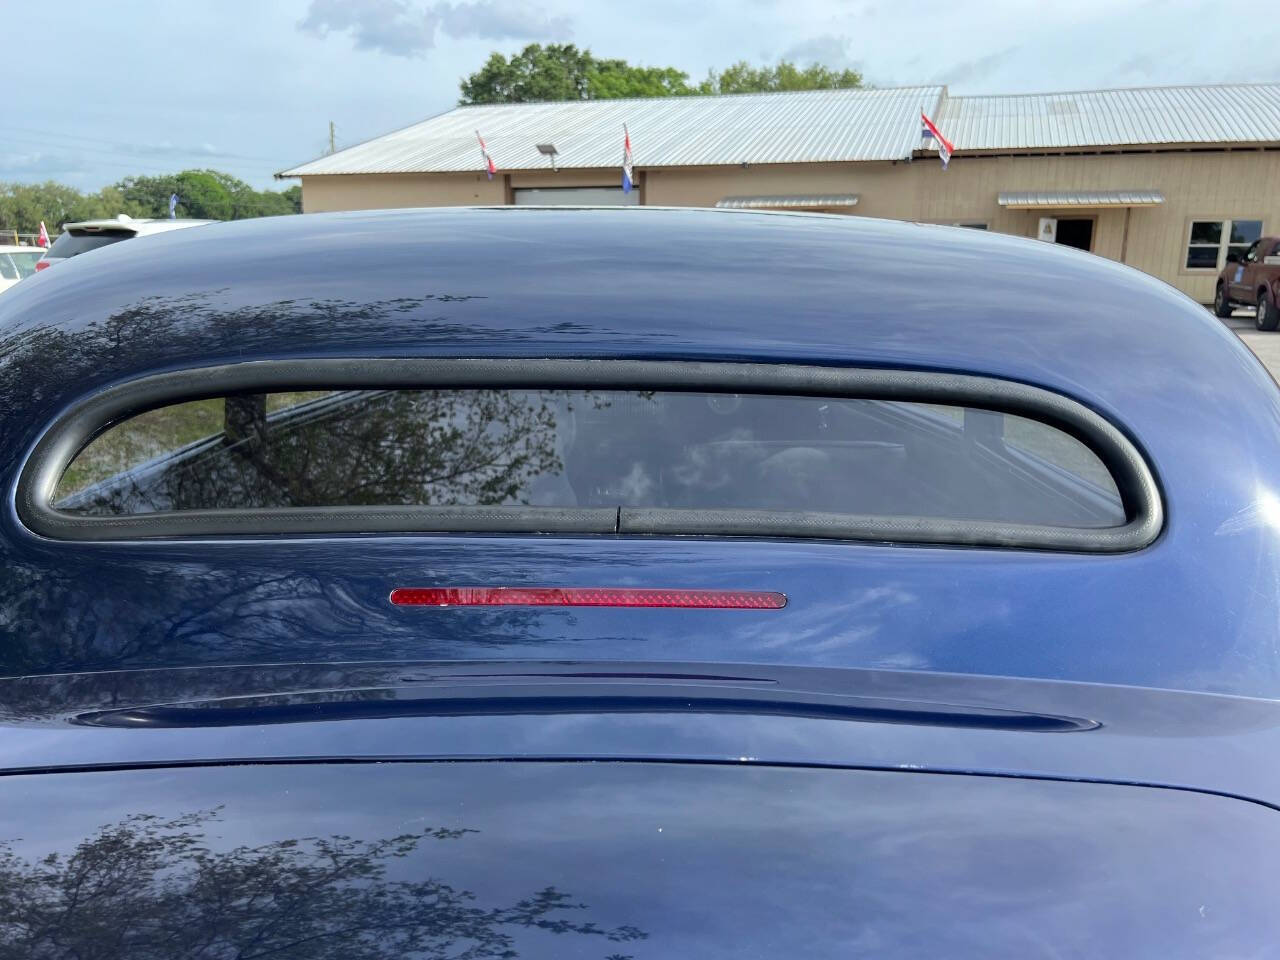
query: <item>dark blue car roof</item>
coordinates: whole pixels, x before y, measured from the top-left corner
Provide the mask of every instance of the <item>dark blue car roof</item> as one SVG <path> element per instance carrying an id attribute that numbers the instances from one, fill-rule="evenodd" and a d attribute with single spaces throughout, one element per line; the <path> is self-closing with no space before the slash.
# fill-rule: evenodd
<path id="1" fill-rule="evenodd" d="M 521 955 L 691 952 L 847 955 L 852 942 L 897 955 L 1230 955 L 1275 941 L 1269 862 L 1280 838 L 1280 566 L 1280 393 L 1255 358 L 1203 308 L 1155 280 L 1105 260 L 1031 241 L 955 229 L 852 218 L 644 209 L 609 210 L 470 209 L 301 216 L 203 227 L 125 242 L 66 261 L 0 295 L 0 775 L 0 860 L 24 910 L 4 942 L 140 944 L 281 941 L 299 916 L 338 939 L 354 930 L 362 945 L 456 942 L 449 916 L 516 926 Z M 115 384 L 166 371 L 263 360 L 368 357 L 696 359 L 940 371 L 1010 380 L 1065 395 L 1108 419 L 1150 463 L 1164 508 L 1160 535 L 1139 549 L 1103 553 L 805 538 L 429 534 L 207 537 L 75 542 L 37 536 L 18 516 L 18 475 L 38 439 L 61 414 Z M 713 609 L 392 606 L 391 589 L 440 586 L 707 589 L 784 593 L 784 608 Z M 242 910 L 181 897 L 183 913 L 112 911 L 111 890 L 169 905 L 184 881 L 204 890 L 210 869 L 268 890 Z M 339 876 L 332 853 L 358 853 L 352 882 L 321 900 L 261 877 Z M 71 873 L 110 880 L 82 911 Z M 580 928 L 538 919 L 573 903 Z M 397 861 L 385 883 L 377 855 Z"/>
<path id="2" fill-rule="evenodd" d="M 1145 275 L 1065 248 L 975 231 L 848 217 L 654 209 L 551 210 L 510 208 L 364 212 L 264 219 L 175 232 L 96 253 L 22 285 L 0 302 L 0 335 L 65 337 L 57 362 L 23 370 L 22 386 L 60 400 L 112 379 L 186 366 L 275 357 L 457 355 L 670 357 L 805 361 L 980 373 L 1036 384 L 1079 398 L 1131 427 L 1154 454 L 1200 432 L 1221 436 L 1243 411 L 1276 400 L 1265 372 L 1231 334 L 1176 291 Z"/>
<path id="3" fill-rule="evenodd" d="M 731 586 L 775 586 L 747 570 L 823 569 L 829 597 L 794 614 L 824 621 L 822 653 L 804 645 L 682 645 L 670 631 L 664 655 L 863 667 L 926 666 L 930 669 L 1272 695 L 1280 693 L 1280 558 L 1276 540 L 1280 519 L 1280 393 L 1255 358 L 1205 310 L 1156 280 L 1102 259 L 1046 244 L 973 231 L 857 218 L 651 209 L 444 209 L 287 217 L 209 226 L 133 241 L 69 261 L 0 297 L 0 468 L 10 500 L 0 546 L 8 560 L 67 569 L 111 556 L 138 575 L 141 562 L 238 564 L 266 554 L 245 543 L 64 546 L 44 543 L 22 529 L 11 508 L 15 474 L 35 438 L 67 406 L 109 384 L 161 371 L 272 358 L 380 356 L 701 358 L 936 370 L 986 375 L 1047 388 L 1080 401 L 1116 424 L 1149 459 L 1165 500 L 1164 531 L 1152 546 L 1122 556 L 1050 556 L 1031 552 L 738 541 L 718 548 Z M 595 556 L 592 580 L 625 575 L 639 582 L 713 547 L 653 539 L 637 546 L 514 538 L 525 558 L 520 577 L 563 582 L 565 564 Z M 161 645 L 135 657 L 100 631 L 88 646 L 50 653 L 29 637 L 9 660 L 14 671 L 232 662 L 245 651 L 237 642 Z M 862 642 L 833 640 L 835 607 L 867 589 L 896 590 L 913 601 L 896 609 L 875 605 Z M 409 632 L 379 652 L 388 655 L 529 651 L 492 633 L 421 644 Z M 432 565 L 395 538 L 365 538 L 357 548 L 395 571 Z M 492 579 L 511 540 L 471 540 L 472 581 Z M 342 565 L 331 547 L 294 545 L 267 565 Z M 314 646 L 329 629 L 296 640 L 298 657 L 333 659 L 354 655 L 342 642 Z M 542 649 L 551 655 L 603 652 L 562 637 Z M 443 558 L 463 541 L 441 537 L 413 547 Z M 368 612 L 388 637 L 402 636 L 403 624 L 379 609 Z M 634 658 L 640 647 L 609 646 L 609 657 Z M 602 627 L 585 614 L 574 621 L 585 636 Z M 370 596 L 385 596 L 382 576 L 369 581 Z M 269 643 L 270 657 L 285 658 L 289 650 Z"/>

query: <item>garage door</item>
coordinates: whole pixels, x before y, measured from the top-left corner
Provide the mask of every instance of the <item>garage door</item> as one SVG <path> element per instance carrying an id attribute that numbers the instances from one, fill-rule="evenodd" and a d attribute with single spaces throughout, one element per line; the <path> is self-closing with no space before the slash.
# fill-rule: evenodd
<path id="1" fill-rule="evenodd" d="M 626 194 L 620 187 L 521 188 L 513 189 L 514 205 L 569 206 L 592 206 L 637 205 L 639 201 L 639 192 L 635 189 Z"/>

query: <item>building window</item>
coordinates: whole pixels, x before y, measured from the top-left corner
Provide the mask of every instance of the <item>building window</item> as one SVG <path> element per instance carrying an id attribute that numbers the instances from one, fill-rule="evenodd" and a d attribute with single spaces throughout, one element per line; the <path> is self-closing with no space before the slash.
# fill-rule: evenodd
<path id="1" fill-rule="evenodd" d="M 1224 220 L 1195 220 L 1191 222 L 1185 264 L 1186 269 L 1221 269 L 1226 261 L 1227 254 L 1233 252 L 1243 255 L 1250 245 L 1262 236 L 1262 221 L 1249 219 L 1228 219 Z"/>

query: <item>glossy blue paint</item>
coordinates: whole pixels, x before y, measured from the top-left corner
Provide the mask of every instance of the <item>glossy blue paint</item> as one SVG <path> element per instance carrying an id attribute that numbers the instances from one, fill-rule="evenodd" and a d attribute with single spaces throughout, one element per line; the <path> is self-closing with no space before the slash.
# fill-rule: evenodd
<path id="1" fill-rule="evenodd" d="M 18 673 L 257 661 L 510 657 L 671 658 L 938 670 L 1042 677 L 1269 696 L 1280 693 L 1277 647 L 1280 395 L 1255 359 L 1205 312 L 1154 280 L 1096 258 L 1004 237 L 850 218 L 659 211 L 455 210 L 332 215 L 219 225 L 108 248 L 26 282 L 0 301 L 1 362 L 0 471 L 9 500 L 0 534 L 10 596 L 0 670 Z M 1146 551 L 1118 557 L 1035 556 L 1028 553 L 837 544 L 428 537 L 82 546 L 39 541 L 21 528 L 12 512 L 12 486 L 22 455 L 51 419 L 79 397 L 106 384 L 167 369 L 276 356 L 473 355 L 701 357 L 914 367 L 989 374 L 1042 385 L 1084 401 L 1126 429 L 1150 457 L 1167 497 L 1167 531 Z M 570 614 L 392 611 L 384 598 L 394 585 L 559 583 L 585 566 L 599 584 L 782 589 L 793 598 L 785 615 L 585 611 Z"/>
<path id="2" fill-rule="evenodd" d="M 144 831 L 132 814 L 179 818 L 219 851 L 341 832 L 361 845 L 413 833 L 412 850 L 311 908 L 330 919 L 437 877 L 495 909 L 552 883 L 588 904 L 581 920 L 648 934 L 628 939 L 500 922 L 523 955 L 850 955 L 1159 955 L 1260 954 L 1273 943 L 1279 785 L 1280 641 L 1280 393 L 1253 356 L 1201 308 L 1148 277 L 1075 251 L 972 231 L 844 218 L 633 209 L 613 210 L 443 210 L 308 216 L 221 225 L 131 241 L 65 262 L 0 296 L 0 841 L 16 841 L 0 872 L 0 893 L 35 890 L 20 865 L 94 839 L 104 822 Z M 13 490 L 26 453 L 54 417 L 97 389 L 150 373 L 228 362 L 337 355 L 696 358 L 931 369 L 1009 378 L 1071 395 L 1119 425 L 1148 457 L 1165 496 L 1166 530 L 1148 549 L 1116 555 L 704 538 L 370 536 L 89 543 L 44 541 L 20 525 Z M 567 585 L 783 590 L 784 610 L 392 608 L 394 586 Z M 277 914 L 219 916 L 206 925 L 229 949 Z M 158 860 L 173 878 L 195 868 L 181 841 Z M 100 956 L 171 956 L 122 939 L 114 954 L 95 939 Z M 90 924 L 54 922 L 60 952 Z M 0 945 L 16 955 L 43 956 L 7 928 Z M 124 845 L 103 853 L 98 867 L 125 866 Z M 413 954 L 389 933 L 377 940 L 395 955 Z M 421 837 L 432 826 L 480 833 Z M 216 836 L 201 818 L 221 805 Z M 159 891 L 146 874 L 130 890 Z"/>
<path id="3" fill-rule="evenodd" d="M 187 958 L 196 956 L 633 958 L 845 957 L 865 951 L 883 957 L 1266 956 L 1280 934 L 1274 908 L 1280 817 L 1261 807 L 1229 799 L 1146 788 L 863 771 L 728 767 L 720 765 L 528 763 L 321 765 L 88 773 L 4 779 L 0 836 L 16 838 L 0 867 L 7 903 L 27 908 L 5 918 L 15 957 Z"/>
<path id="4" fill-rule="evenodd" d="M 9 675 L 288 662 L 542 660 L 739 663 L 1027 677 L 1274 698 L 1280 695 L 1280 394 L 1256 360 L 1201 308 L 1150 278 L 1095 257 L 997 235 L 863 219 L 684 211 L 496 209 L 337 214 L 218 225 L 110 247 L 23 282 L 0 301 L 0 476 L 7 496 L 0 528 L 0 671 Z M 1077 398 L 1119 424 L 1149 457 L 1166 496 L 1167 528 L 1154 545 L 1131 555 L 1095 556 L 865 544 L 669 539 L 414 536 L 80 544 L 41 541 L 18 523 L 12 489 L 25 453 L 54 416 L 102 386 L 151 373 L 213 363 L 310 356 L 522 356 L 696 358 L 906 367 L 984 374 L 1036 384 Z M 385 596 L 396 585 L 567 583 L 784 590 L 791 600 L 785 611 L 422 610 L 390 608 Z"/>
<path id="5" fill-rule="evenodd" d="M 706 761 L 754 765 L 790 764 L 960 773 L 977 771 L 1017 777 L 1149 784 L 1238 797 L 1280 808 L 1280 769 L 1258 760 L 1280 750 L 1280 705 L 1272 701 L 1114 686 L 917 672 L 771 667 L 727 663 L 573 661 L 516 663 L 505 661 L 220 667 L 30 677 L 0 682 L 5 767 L 21 771 L 243 761 L 520 758 Z M 1070 722 L 1054 725 L 1024 721 L 1055 718 Z"/>

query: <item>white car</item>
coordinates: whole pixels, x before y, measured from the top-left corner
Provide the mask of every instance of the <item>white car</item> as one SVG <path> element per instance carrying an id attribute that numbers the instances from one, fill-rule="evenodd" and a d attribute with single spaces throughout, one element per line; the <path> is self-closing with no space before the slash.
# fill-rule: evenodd
<path id="1" fill-rule="evenodd" d="M 36 264 L 45 252 L 44 248 L 28 246 L 0 245 L 0 292 L 13 285 L 21 279 L 34 273 L 37 269 Z"/>
<path id="2" fill-rule="evenodd" d="M 195 219 L 136 219 L 123 214 L 113 219 L 95 220 L 63 224 L 63 231 L 36 265 L 36 270 L 42 270 L 58 262 L 116 242 L 141 236 L 215 223 L 219 221 Z"/>

